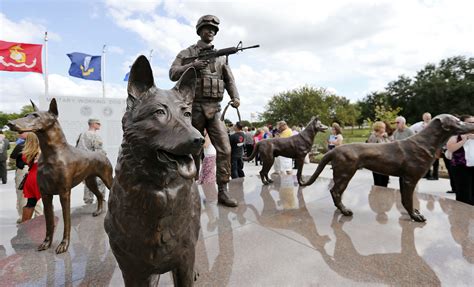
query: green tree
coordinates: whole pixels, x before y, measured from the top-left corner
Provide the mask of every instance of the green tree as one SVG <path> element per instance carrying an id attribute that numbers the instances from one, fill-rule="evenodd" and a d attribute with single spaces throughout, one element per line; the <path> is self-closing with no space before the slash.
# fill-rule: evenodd
<path id="1" fill-rule="evenodd" d="M 264 111 L 261 116 L 262 122 L 271 123 L 275 123 L 281 120 L 285 120 L 290 126 L 295 125 L 308 123 L 313 116 L 318 116 L 322 122 L 329 124 L 334 121 L 338 121 L 342 123 L 347 123 L 351 121 L 347 114 L 346 108 L 350 108 L 351 105 L 348 99 L 335 95 L 323 88 L 317 88 L 305 86 L 300 88 L 281 93 L 273 97 L 267 104 Z M 356 110 L 350 111 L 355 113 Z"/>
<path id="2" fill-rule="evenodd" d="M 246 127 L 244 126 L 250 127 L 251 125 L 251 123 L 247 120 L 243 120 L 239 123 L 241 123 L 242 127 Z"/>
<path id="3" fill-rule="evenodd" d="M 393 108 L 401 107 L 405 116 L 410 115 L 416 113 L 416 108 L 411 103 L 415 94 L 413 90 L 413 81 L 408 77 L 404 75 L 400 75 L 398 79 L 389 83 L 386 88 L 387 106 Z"/>
<path id="4" fill-rule="evenodd" d="M 474 57 L 468 58 L 461 56 L 441 60 L 438 66 L 431 64 L 426 65 L 425 68 L 417 73 L 413 86 L 414 97 L 410 104 L 416 108 L 416 113 L 408 114 L 406 118 L 413 122 L 420 120 L 423 112 L 429 112 L 435 115 L 443 113 L 458 114 L 456 115 L 467 114 L 474 114 Z"/>
<path id="5" fill-rule="evenodd" d="M 358 119 L 360 116 L 360 112 L 359 105 L 350 103 L 346 104 L 348 105 L 341 106 L 336 109 L 336 114 L 337 112 L 339 122 L 344 126 L 350 125 L 352 128 L 358 124 Z"/>
<path id="6" fill-rule="evenodd" d="M 418 71 L 414 78 L 410 78 L 404 75 L 399 76 L 397 80 L 388 83 L 384 91 L 378 91 L 368 94 L 363 100 L 358 102 L 359 107 L 361 111 L 358 121 L 359 124 L 366 119 L 373 121 L 377 119 L 375 108 L 377 106 L 391 108 L 394 112 L 399 106 L 403 115 L 410 124 L 421 120 L 421 117 L 424 112 L 430 112 L 433 116 L 444 113 L 448 113 L 457 115 L 466 114 L 474 114 L 474 57 L 467 58 L 463 56 L 457 56 L 441 60 L 438 65 L 432 64 L 427 64 L 422 70 Z"/>
<path id="7" fill-rule="evenodd" d="M 367 121 L 370 126 L 372 125 L 374 121 L 381 121 L 390 123 L 394 121 L 397 116 L 402 109 L 399 107 L 395 107 L 397 108 L 393 109 L 390 107 L 388 107 L 376 105 L 375 110 L 375 116 L 374 120 L 370 119 L 367 119 Z"/>
<path id="8" fill-rule="evenodd" d="M 32 105 L 26 105 L 21 108 L 20 115 L 23 116 L 30 113 L 34 111 L 34 109 Z"/>
<path id="9" fill-rule="evenodd" d="M 366 120 L 374 121 L 377 119 L 376 114 L 376 106 L 389 106 L 388 93 L 384 91 L 382 92 L 373 92 L 369 94 L 363 99 L 357 102 L 358 107 L 360 112 L 357 122 L 360 126 Z"/>
<path id="10" fill-rule="evenodd" d="M 7 113 L 0 111 L 0 129 L 1 129 L 6 125 L 9 120 L 13 120 L 18 118 L 23 117 L 29 113 L 33 112 L 33 107 L 30 105 L 26 105 L 22 107 L 20 112 L 18 113 Z"/>

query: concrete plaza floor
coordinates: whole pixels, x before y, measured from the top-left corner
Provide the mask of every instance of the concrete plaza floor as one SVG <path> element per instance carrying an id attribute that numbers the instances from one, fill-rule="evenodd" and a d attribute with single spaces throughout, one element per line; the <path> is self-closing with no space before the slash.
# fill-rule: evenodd
<path id="1" fill-rule="evenodd" d="M 426 223 L 412 222 L 400 202 L 397 178 L 391 177 L 389 188 L 372 187 L 372 173 L 367 170 L 358 170 L 344 194 L 343 203 L 354 212 L 353 217 L 343 217 L 335 208 L 328 190 L 332 182 L 332 173 L 329 166 L 312 186 L 299 189 L 294 175 L 273 175 L 275 183 L 264 187 L 257 175 L 260 167 L 245 163 L 246 178 L 230 181 L 231 194 L 239 200 L 239 208 L 225 208 L 216 204 L 216 186 L 199 186 L 202 199 L 201 230 L 197 245 L 196 268 L 200 274 L 196 286 L 354 286 L 383 285 L 420 286 L 471 286 L 474 279 L 474 207 L 454 201 L 454 195 L 445 193 L 450 189 L 448 179 L 434 181 L 420 180 L 415 196 L 415 205 L 427 219 Z M 82 185 L 72 191 L 72 218 L 71 243 L 68 252 L 57 255 L 54 250 L 61 240 L 63 227 L 60 205 L 57 196 L 54 202 L 57 225 L 52 249 L 38 253 L 35 248 L 44 240 L 45 228 L 44 217 L 40 216 L 23 224 L 16 225 L 15 193 L 13 183 L 13 173 L 9 171 L 9 183 L 0 186 L 0 286 L 123 286 L 121 272 L 109 247 L 108 238 L 103 227 L 104 215 L 91 217 L 96 205 L 82 205 Z M 160 287 L 171 285 L 171 275 L 161 275 Z M 316 168 L 316 164 L 307 164 L 303 174 L 310 175 Z"/>

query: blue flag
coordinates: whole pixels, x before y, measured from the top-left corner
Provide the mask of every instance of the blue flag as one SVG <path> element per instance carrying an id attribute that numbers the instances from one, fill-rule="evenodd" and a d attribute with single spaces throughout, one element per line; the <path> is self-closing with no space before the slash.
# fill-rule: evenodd
<path id="1" fill-rule="evenodd" d="M 124 76 L 124 81 L 128 81 L 129 79 L 130 72 L 126 73 L 125 78 Z M 131 68 L 131 66 L 128 67 Z"/>
<path id="2" fill-rule="evenodd" d="M 71 61 L 71 65 L 69 71 L 69 75 L 71 76 L 89 80 L 101 81 L 101 56 L 93 56 L 81 53 L 76 52 L 67 54 Z"/>

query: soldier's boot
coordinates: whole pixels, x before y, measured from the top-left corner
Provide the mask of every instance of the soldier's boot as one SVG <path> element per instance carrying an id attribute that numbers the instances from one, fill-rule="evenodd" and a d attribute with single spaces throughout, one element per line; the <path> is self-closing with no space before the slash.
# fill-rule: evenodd
<path id="1" fill-rule="evenodd" d="M 224 184 L 219 184 L 218 187 L 218 203 L 228 207 L 237 207 L 238 205 L 237 201 L 230 196 L 228 192 L 227 184 L 226 183 Z"/>
<path id="2" fill-rule="evenodd" d="M 22 220 L 21 222 L 23 223 L 24 222 L 31 219 L 33 215 L 34 211 L 34 207 L 23 207 Z"/>

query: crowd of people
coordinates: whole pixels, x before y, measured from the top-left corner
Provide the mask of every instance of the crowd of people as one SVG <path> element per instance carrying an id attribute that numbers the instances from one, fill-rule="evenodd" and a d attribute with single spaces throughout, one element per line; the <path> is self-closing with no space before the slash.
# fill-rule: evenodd
<path id="1" fill-rule="evenodd" d="M 456 193 L 456 200 L 473 205 L 474 205 L 474 140 L 474 134 L 460 134 L 450 138 L 444 147 L 437 152 L 435 160 L 432 166 L 428 171 L 424 178 L 428 180 L 439 180 L 439 159 L 443 158 L 450 181 L 451 189 L 447 193 Z M 395 128 L 393 131 L 389 122 L 376 121 L 372 126 L 372 131 L 367 141 L 369 143 L 386 143 L 406 139 L 422 131 L 430 122 L 432 118 L 430 113 L 424 113 L 422 116 L 422 121 L 416 123 L 408 127 L 405 119 L 402 115 L 395 118 Z M 373 172 L 374 185 L 387 187 L 389 181 L 389 177 L 384 175 Z M 470 115 L 463 115 L 459 117 L 461 121 L 468 123 L 474 123 L 474 117 Z"/>
<path id="2" fill-rule="evenodd" d="M 452 136 L 443 149 L 437 152 L 435 161 L 424 177 L 428 180 L 439 180 L 439 159 L 442 158 L 449 176 L 451 188 L 447 193 L 455 193 L 458 201 L 474 205 L 474 134 Z M 232 178 L 244 177 L 242 157 L 250 157 L 256 144 L 263 140 L 271 138 L 283 138 L 298 134 L 302 130 L 302 126 L 294 126 L 290 129 L 285 121 L 279 121 L 274 129 L 271 123 L 263 127 L 242 127 L 239 122 L 234 125 L 230 125 L 228 131 L 232 149 Z M 371 143 L 387 143 L 406 139 L 418 133 L 428 125 L 432 118 L 430 113 L 424 113 L 421 121 L 409 126 L 403 116 L 397 116 L 393 122 L 387 121 L 377 121 L 372 124 L 372 131 L 366 142 Z M 343 144 L 342 129 L 338 123 L 332 123 L 331 131 L 326 140 L 328 151 L 333 149 Z M 276 173 L 284 173 L 291 174 L 291 159 L 280 157 L 275 160 L 273 168 Z M 374 185 L 387 187 L 389 180 L 389 176 L 373 172 Z M 460 117 L 461 121 L 468 123 L 474 123 L 474 116 L 465 115 Z M 260 161 L 258 153 L 255 158 L 255 165 L 259 165 Z"/>
<path id="3" fill-rule="evenodd" d="M 17 198 L 18 224 L 43 213 L 42 203 L 36 176 L 38 159 L 41 153 L 37 136 L 31 132 L 19 133 L 15 147 L 10 155 L 10 160 L 15 162 L 15 185 Z M 424 177 L 428 180 L 439 180 L 439 159 L 442 158 L 449 176 L 451 188 L 447 193 L 455 193 L 457 200 L 474 206 L 474 134 L 460 134 L 450 138 L 444 147 L 440 150 L 432 167 Z M 271 124 L 261 127 L 243 127 L 239 121 L 233 125 L 229 125 L 227 130 L 231 149 L 231 179 L 245 177 L 243 156 L 250 157 L 257 143 L 266 139 L 290 137 L 299 133 L 305 127 L 301 125 L 290 128 L 285 121 L 279 121 L 274 128 Z M 424 113 L 420 122 L 408 126 L 403 116 L 397 116 L 394 122 L 384 121 L 377 121 L 372 124 L 372 131 L 366 142 L 380 144 L 406 139 L 423 130 L 431 120 L 430 113 Z M 208 132 L 204 129 L 205 141 L 202 157 L 202 164 L 199 174 L 198 184 L 212 185 L 216 183 L 216 149 L 212 144 Z M 97 118 L 88 120 L 89 129 L 85 132 L 80 134 L 76 143 L 77 147 L 85 150 L 96 151 L 103 151 L 101 138 L 97 132 L 100 128 L 100 122 Z M 7 152 L 10 144 L 4 135 L 0 132 L 0 175 L 4 185 L 7 181 Z M 338 123 L 333 123 L 326 141 L 328 151 L 333 149 L 343 144 L 342 129 Z M 291 158 L 278 157 L 275 161 L 273 168 L 275 173 L 292 175 L 293 164 Z M 387 187 L 389 180 L 389 176 L 373 172 L 374 185 Z M 92 204 L 94 196 L 86 187 L 84 193 L 84 203 Z M 462 115 L 459 120 L 469 123 L 474 123 L 474 116 L 468 115 Z M 98 185 L 101 192 L 105 195 L 105 186 L 98 178 Z M 261 164 L 257 153 L 255 160 L 255 166 Z"/>

